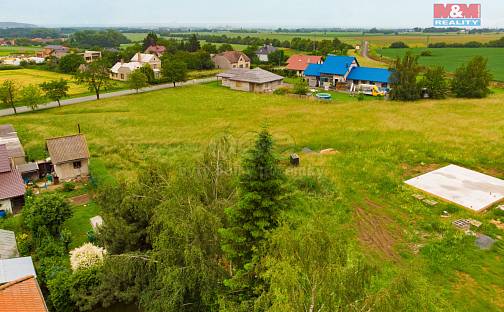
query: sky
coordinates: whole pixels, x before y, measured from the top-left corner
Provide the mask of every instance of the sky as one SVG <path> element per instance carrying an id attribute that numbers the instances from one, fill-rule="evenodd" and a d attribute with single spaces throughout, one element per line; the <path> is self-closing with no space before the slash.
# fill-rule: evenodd
<path id="1" fill-rule="evenodd" d="M 22 22 L 45 26 L 192 26 L 269 27 L 339 27 L 343 28 L 366 27 L 389 28 L 412 27 L 428 27 L 432 25 L 433 11 L 433 3 L 443 3 L 443 1 L 423 0 L 412 1 L 400 0 L 355 0 L 351 1 L 331 0 L 159 0 L 32 0 L 15 1 L 0 0 L 0 22 Z M 482 27 L 504 27 L 504 0 L 445 0 L 449 3 L 482 3 Z"/>

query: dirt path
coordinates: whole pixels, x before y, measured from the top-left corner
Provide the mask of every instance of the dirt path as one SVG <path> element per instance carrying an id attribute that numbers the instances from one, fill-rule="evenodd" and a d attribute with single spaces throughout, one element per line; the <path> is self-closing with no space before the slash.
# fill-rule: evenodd
<path id="1" fill-rule="evenodd" d="M 358 238 L 362 244 L 374 250 L 395 262 L 399 261 L 400 257 L 393 248 L 397 240 L 387 228 L 387 225 L 394 222 L 388 217 L 383 215 L 383 207 L 369 200 L 366 200 L 365 205 L 355 207 L 355 217 L 357 222 L 358 234 Z"/>
<path id="2" fill-rule="evenodd" d="M 75 206 L 80 206 L 89 203 L 90 199 L 90 198 L 89 194 L 84 194 L 82 195 L 76 196 L 69 199 L 70 203 Z"/>

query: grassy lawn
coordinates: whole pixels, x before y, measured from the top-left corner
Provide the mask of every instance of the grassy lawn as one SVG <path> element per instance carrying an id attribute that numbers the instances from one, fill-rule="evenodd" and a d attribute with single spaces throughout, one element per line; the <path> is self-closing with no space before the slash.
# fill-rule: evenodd
<path id="1" fill-rule="evenodd" d="M 41 47 L 25 46 L 1 46 L 0 49 L 0 56 L 6 56 L 10 55 L 14 53 L 17 54 L 21 54 L 30 55 L 35 54 L 35 52 L 40 50 L 42 49 Z"/>
<path id="2" fill-rule="evenodd" d="M 452 163 L 504 178 L 504 158 L 502 153 L 504 124 L 504 93 L 499 92 L 484 100 L 449 99 L 441 101 L 421 101 L 413 103 L 398 103 L 369 98 L 361 102 L 342 94 L 333 102 L 311 101 L 290 96 L 246 93 L 228 90 L 213 83 L 115 98 L 5 118 L 1 123 L 13 123 L 28 153 L 34 153 L 44 149 L 44 138 L 73 133 L 77 122 L 86 135 L 92 156 L 91 169 L 95 179 L 114 177 L 135 178 L 136 171 L 151 159 L 181 164 L 199 158 L 209 142 L 223 133 L 230 133 L 240 146 L 247 146 L 262 123 L 267 123 L 278 144 L 278 151 L 284 159 L 293 151 L 301 154 L 301 167 L 289 170 L 290 175 L 321 173 L 333 182 L 334 190 L 354 216 L 348 220 L 348 230 L 352 232 L 370 261 L 375 262 L 384 272 L 375 285 L 385 284 L 396 269 L 405 269 L 426 282 L 431 289 L 458 311 L 502 311 L 504 307 L 504 274 L 502 241 L 491 251 L 481 251 L 475 248 L 471 238 L 461 239 L 450 223 L 455 219 L 471 217 L 483 221 L 482 232 L 494 237 L 504 234 L 489 224 L 490 219 L 499 217 L 495 211 L 477 214 L 447 203 L 440 203 L 433 208 L 411 197 L 416 192 L 404 185 L 404 180 L 437 167 Z M 90 219 L 100 211 L 93 203 L 85 207 L 76 207 L 74 216 L 68 223 L 78 242 L 84 242 Z M 303 146 L 315 150 L 334 148 L 340 153 L 330 156 L 300 153 Z M 440 218 L 443 209 L 450 212 L 450 218 Z"/>
<path id="3" fill-rule="evenodd" d="M 91 202 L 87 204 L 80 206 L 73 206 L 73 216 L 68 220 L 66 222 L 65 226 L 71 231 L 72 235 L 72 241 L 70 245 L 70 249 L 72 249 L 80 246 L 88 241 L 87 234 L 92 228 L 89 219 L 99 214 L 100 208 L 97 204 Z"/>
<path id="4" fill-rule="evenodd" d="M 428 49 L 432 52 L 432 56 L 428 56 L 420 57 L 419 62 L 424 65 L 442 65 L 449 71 L 453 72 L 459 66 L 468 62 L 473 57 L 479 55 L 488 58 L 489 63 L 489 67 L 494 75 L 494 79 L 498 81 L 504 81 L 504 49 L 500 48 L 441 48 L 437 49 Z M 409 50 L 418 55 L 426 49 L 420 48 L 414 48 L 410 49 L 381 49 L 376 52 L 380 55 L 381 54 L 386 57 L 393 58 L 404 55 Z"/>

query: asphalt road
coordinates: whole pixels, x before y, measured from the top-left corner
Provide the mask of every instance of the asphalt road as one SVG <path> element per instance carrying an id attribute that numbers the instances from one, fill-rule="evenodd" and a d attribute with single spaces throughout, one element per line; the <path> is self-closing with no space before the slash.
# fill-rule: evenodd
<path id="1" fill-rule="evenodd" d="M 82 103 L 96 101 L 96 95 L 87 96 L 63 100 L 61 102 L 61 106 L 73 105 Z M 134 94 L 138 91 L 134 90 L 122 90 L 113 92 L 100 94 L 100 99 L 104 99 L 128 95 Z M 198 84 L 207 83 L 212 81 L 216 81 L 216 77 L 209 77 L 211 78 L 196 79 L 176 84 L 177 87 Z M 139 93 L 144 93 L 159 90 L 173 88 L 173 83 L 168 84 L 156 85 L 139 90 Z M 58 107 L 58 102 L 50 102 L 43 104 L 39 105 L 36 109 L 36 111 Z M 9 108 L 5 109 L 0 109 L 0 117 L 6 116 L 10 116 L 15 114 L 13 108 Z M 18 114 L 22 113 L 33 112 L 32 108 L 25 106 L 16 107 Z"/>

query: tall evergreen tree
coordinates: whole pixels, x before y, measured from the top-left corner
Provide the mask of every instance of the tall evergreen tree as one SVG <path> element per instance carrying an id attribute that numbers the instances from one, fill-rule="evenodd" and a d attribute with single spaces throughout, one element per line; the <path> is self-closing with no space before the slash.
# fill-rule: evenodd
<path id="1" fill-rule="evenodd" d="M 155 45 L 157 45 L 158 39 L 159 39 L 156 33 L 152 32 L 151 32 L 144 38 L 143 43 L 143 51 L 144 51 L 149 47 Z"/>
<path id="2" fill-rule="evenodd" d="M 201 48 L 198 40 L 196 34 L 193 34 L 189 39 L 187 46 L 187 51 L 191 52 L 195 52 L 199 50 Z"/>
<path id="3" fill-rule="evenodd" d="M 273 151 L 273 141 L 271 136 L 265 128 L 259 134 L 254 147 L 249 150 L 243 160 L 242 167 L 243 172 L 240 177 L 240 198 L 237 205 L 226 210 L 229 223 L 228 227 L 220 230 L 223 240 L 222 248 L 230 264 L 231 279 L 225 281 L 226 285 L 240 294 L 239 301 L 245 302 L 259 294 L 262 288 L 261 282 L 258 278 L 257 267 L 264 245 L 265 240 L 271 230 L 277 227 L 279 215 L 286 205 L 287 193 L 285 186 L 286 178 Z"/>

